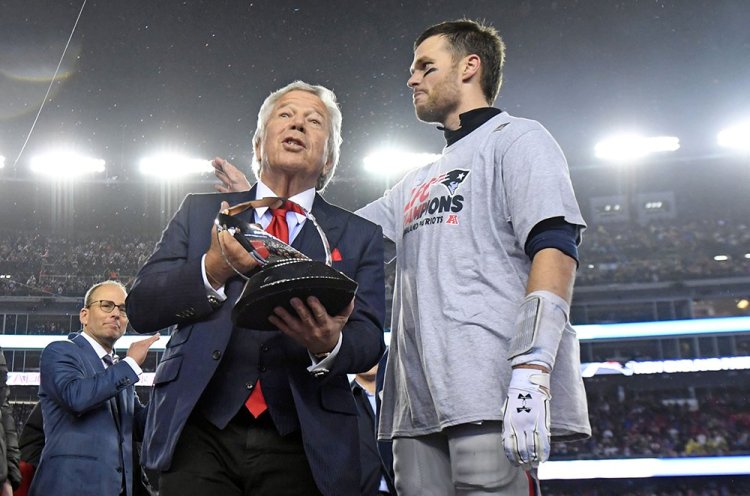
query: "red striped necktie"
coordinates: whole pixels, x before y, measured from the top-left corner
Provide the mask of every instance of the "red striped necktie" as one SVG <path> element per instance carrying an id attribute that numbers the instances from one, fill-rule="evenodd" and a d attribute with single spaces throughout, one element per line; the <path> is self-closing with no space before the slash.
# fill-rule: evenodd
<path id="1" fill-rule="evenodd" d="M 295 203 L 286 201 L 279 209 L 270 209 L 272 215 L 272 219 L 265 230 L 275 237 L 286 243 L 289 243 L 289 230 L 286 218 L 287 211 L 293 211 L 301 214 L 302 212 Z M 258 417 L 266 411 L 268 407 L 262 392 L 260 379 L 258 379 L 253 389 L 245 403 L 246 407 L 254 417 Z"/>

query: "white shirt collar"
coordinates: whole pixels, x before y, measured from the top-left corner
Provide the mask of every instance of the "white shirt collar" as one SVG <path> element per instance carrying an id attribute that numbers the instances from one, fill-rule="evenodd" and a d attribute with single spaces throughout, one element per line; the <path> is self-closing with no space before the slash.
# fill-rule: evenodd
<path id="1" fill-rule="evenodd" d="M 311 211 L 315 197 L 315 189 L 314 187 L 300 193 L 288 198 L 288 199 L 301 206 L 307 211 Z M 259 180 L 257 183 L 256 194 L 255 200 L 266 197 L 278 197 L 279 195 L 272 191 L 269 187 Z M 255 210 L 258 219 L 262 218 L 268 208 L 266 207 L 261 207 Z M 300 222 L 306 217 L 302 214 L 296 214 Z"/>
<path id="2" fill-rule="evenodd" d="M 84 338 L 90 343 L 97 355 L 101 359 L 106 355 L 110 354 L 93 338 L 84 331 L 80 332 Z"/>

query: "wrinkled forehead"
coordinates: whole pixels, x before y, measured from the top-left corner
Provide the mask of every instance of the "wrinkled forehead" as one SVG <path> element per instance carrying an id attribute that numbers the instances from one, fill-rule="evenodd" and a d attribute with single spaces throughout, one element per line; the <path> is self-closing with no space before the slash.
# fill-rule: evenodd
<path id="1" fill-rule="evenodd" d="M 316 94 L 302 90 L 293 90 L 282 95 L 274 105 L 274 111 L 286 107 L 293 108 L 294 110 L 301 111 L 306 113 L 311 112 L 315 112 L 328 119 L 328 112 L 326 106 Z"/>

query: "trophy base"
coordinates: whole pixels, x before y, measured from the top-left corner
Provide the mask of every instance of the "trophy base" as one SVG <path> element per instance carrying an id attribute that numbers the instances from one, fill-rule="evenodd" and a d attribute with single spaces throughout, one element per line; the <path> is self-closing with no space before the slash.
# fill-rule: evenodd
<path id="1" fill-rule="evenodd" d="M 232 321 L 236 326 L 257 330 L 278 330 L 268 320 L 275 307 L 282 307 L 295 316 L 297 311 L 290 305 L 290 300 L 295 297 L 305 301 L 307 297 L 314 296 L 319 299 L 329 315 L 336 315 L 347 306 L 356 293 L 357 283 L 345 275 L 319 261 L 292 259 L 268 265 L 254 273 L 246 283 L 242 293 L 232 311 Z"/>

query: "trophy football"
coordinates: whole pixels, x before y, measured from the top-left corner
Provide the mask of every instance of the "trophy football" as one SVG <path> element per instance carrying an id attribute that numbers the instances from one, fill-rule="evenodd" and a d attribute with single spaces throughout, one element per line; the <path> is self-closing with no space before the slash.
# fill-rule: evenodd
<path id="1" fill-rule="evenodd" d="M 345 308 L 356 293 L 357 283 L 349 277 L 333 268 L 329 244 L 326 236 L 313 215 L 297 204 L 282 198 L 269 197 L 238 204 L 220 212 L 214 220 L 218 231 L 227 230 L 260 265 L 245 275 L 234 268 L 226 258 L 227 263 L 246 281 L 242 292 L 232 310 L 232 321 L 236 326 L 258 330 L 277 330 L 268 320 L 275 307 L 282 307 L 295 316 L 296 312 L 289 302 L 294 296 L 305 302 L 308 296 L 315 296 L 326 309 L 329 315 L 335 315 Z M 267 232 L 258 224 L 245 221 L 236 216 L 242 212 L 262 207 L 273 209 L 283 208 L 304 214 L 316 229 L 325 251 L 325 262 L 314 260 Z"/>

